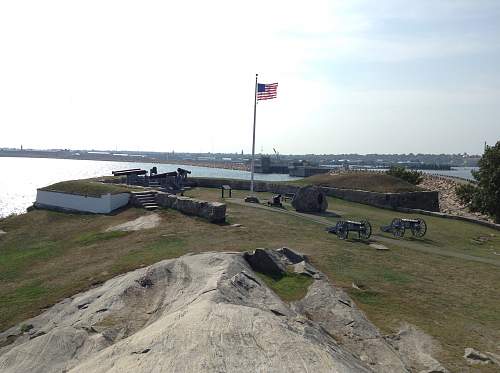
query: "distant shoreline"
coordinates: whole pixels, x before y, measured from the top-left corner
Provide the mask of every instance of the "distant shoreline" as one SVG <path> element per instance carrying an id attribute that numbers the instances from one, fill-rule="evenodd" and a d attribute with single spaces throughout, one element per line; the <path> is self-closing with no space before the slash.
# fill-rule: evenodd
<path id="1" fill-rule="evenodd" d="M 247 165 L 239 163 L 224 162 L 196 161 L 176 159 L 168 160 L 160 160 L 148 157 L 134 157 L 116 156 L 101 154 L 97 154 L 90 156 L 86 155 L 82 156 L 65 156 L 63 155 L 53 156 L 48 152 L 42 152 L 45 154 L 30 154 L 27 152 L 15 152 L 15 154 L 7 154 L 4 152 L 0 151 L 0 157 L 5 158 L 27 158 L 50 159 L 84 160 L 93 161 L 121 162 L 124 163 L 140 163 L 163 164 L 173 164 L 194 166 L 210 168 L 215 168 L 235 170 L 246 171 L 250 171 L 250 167 Z"/>

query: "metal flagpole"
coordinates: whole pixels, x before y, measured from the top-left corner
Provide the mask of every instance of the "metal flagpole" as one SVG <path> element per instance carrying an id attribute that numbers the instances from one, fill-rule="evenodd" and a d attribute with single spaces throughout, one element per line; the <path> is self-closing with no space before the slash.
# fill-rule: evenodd
<path id="1" fill-rule="evenodd" d="M 255 144 L 255 140 L 256 118 L 256 109 L 257 101 L 258 79 L 258 74 L 256 74 L 255 81 L 254 102 L 254 111 L 253 132 L 253 139 L 252 148 L 251 169 L 251 181 L 250 190 L 252 195 L 253 195 L 254 189 L 254 166 Z"/>

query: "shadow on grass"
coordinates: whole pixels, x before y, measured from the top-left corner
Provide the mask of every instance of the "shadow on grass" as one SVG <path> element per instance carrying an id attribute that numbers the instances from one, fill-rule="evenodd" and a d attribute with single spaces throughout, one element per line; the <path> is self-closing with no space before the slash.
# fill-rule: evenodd
<path id="1" fill-rule="evenodd" d="M 441 244 L 436 241 L 432 239 L 426 238 L 419 238 L 412 236 L 406 236 L 399 238 L 389 234 L 380 234 L 379 232 L 378 236 L 389 239 L 393 240 L 395 243 L 399 241 L 407 241 L 411 242 L 424 244 L 437 247 L 442 246 Z"/>
<path id="2" fill-rule="evenodd" d="M 339 218 L 343 217 L 341 215 L 336 213 L 332 211 L 324 211 L 326 212 L 316 213 L 307 213 L 310 215 L 318 216 L 328 218 Z"/>

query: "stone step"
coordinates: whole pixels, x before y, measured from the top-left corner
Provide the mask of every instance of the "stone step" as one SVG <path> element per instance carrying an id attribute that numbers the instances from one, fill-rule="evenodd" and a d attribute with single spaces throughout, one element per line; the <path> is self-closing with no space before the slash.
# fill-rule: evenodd
<path id="1" fill-rule="evenodd" d="M 155 194 L 149 194 L 145 195 L 141 195 L 135 197 L 139 199 L 146 198 L 155 198 Z"/>
<path id="2" fill-rule="evenodd" d="M 140 202 L 144 201 L 155 200 L 156 197 L 154 196 L 140 196 L 136 198 L 138 199 L 137 200 L 141 201 Z"/>
<path id="3" fill-rule="evenodd" d="M 148 206 L 144 206 L 144 209 L 149 210 L 154 210 L 158 209 L 158 205 L 150 205 Z"/>

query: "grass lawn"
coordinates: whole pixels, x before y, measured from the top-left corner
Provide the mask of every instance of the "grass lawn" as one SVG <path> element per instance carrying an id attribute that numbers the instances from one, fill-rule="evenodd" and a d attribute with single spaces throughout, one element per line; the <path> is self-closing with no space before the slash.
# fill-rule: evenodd
<path id="1" fill-rule="evenodd" d="M 301 274 L 291 273 L 286 273 L 280 277 L 274 277 L 261 273 L 257 272 L 257 274 L 266 284 L 270 288 L 284 301 L 289 302 L 302 299 L 307 294 L 307 290 L 314 280 L 309 276 Z"/>
<path id="2" fill-rule="evenodd" d="M 330 209 L 338 213 L 344 218 L 369 218 L 378 237 L 386 237 L 384 243 L 390 251 L 378 251 L 357 240 L 342 241 L 324 231 L 324 226 L 296 216 L 228 203 L 228 225 L 217 225 L 170 210 L 159 210 L 162 221 L 156 229 L 123 233 L 105 233 L 107 228 L 137 218 L 147 212 L 139 209 L 129 209 L 114 216 L 77 215 L 38 210 L 0 220 L 0 228 L 8 233 L 0 236 L 0 331 L 40 312 L 44 308 L 68 296 L 126 271 L 189 252 L 249 250 L 259 247 L 272 248 L 287 246 L 311 256 L 314 265 L 328 275 L 335 284 L 345 288 L 374 323 L 386 333 L 395 332 L 403 321 L 414 324 L 437 339 L 442 344 L 442 352 L 437 356 L 449 370 L 462 372 L 470 370 L 462 357 L 465 346 L 499 354 L 500 328 L 500 267 L 468 260 L 412 250 L 410 244 L 486 258 L 500 259 L 500 232 L 468 223 L 424 216 L 430 229 L 425 239 L 420 241 L 409 238 L 399 241 L 378 231 L 378 225 L 389 223 L 393 217 L 408 215 L 340 200 L 329 198 Z M 284 288 L 296 296 L 308 286 L 290 277 L 283 282 L 267 279 L 278 294 Z M 213 201 L 220 201 L 220 191 L 215 189 L 192 189 L 186 195 Z M 233 197 L 241 198 L 249 192 L 233 190 Z M 476 371 L 493 372 L 493 367 L 484 366 Z M 259 192 L 259 198 L 264 201 L 272 194 Z M 363 290 L 353 289 L 353 282 Z M 243 227 L 230 227 L 237 222 Z"/>
<path id="3" fill-rule="evenodd" d="M 301 185 L 307 185 L 311 184 L 328 187 L 333 187 L 343 189 L 356 189 L 375 192 L 388 193 L 410 192 L 415 191 L 421 191 L 422 189 L 401 179 L 383 173 L 375 172 L 349 172 L 351 173 L 331 174 L 319 174 L 291 182 L 286 182 Z"/>
<path id="4" fill-rule="evenodd" d="M 97 197 L 107 194 L 116 194 L 129 192 L 135 188 L 132 188 L 120 185 L 99 182 L 94 179 L 89 179 L 87 180 L 76 180 L 64 181 L 42 188 L 40 190 L 83 195 Z"/>

